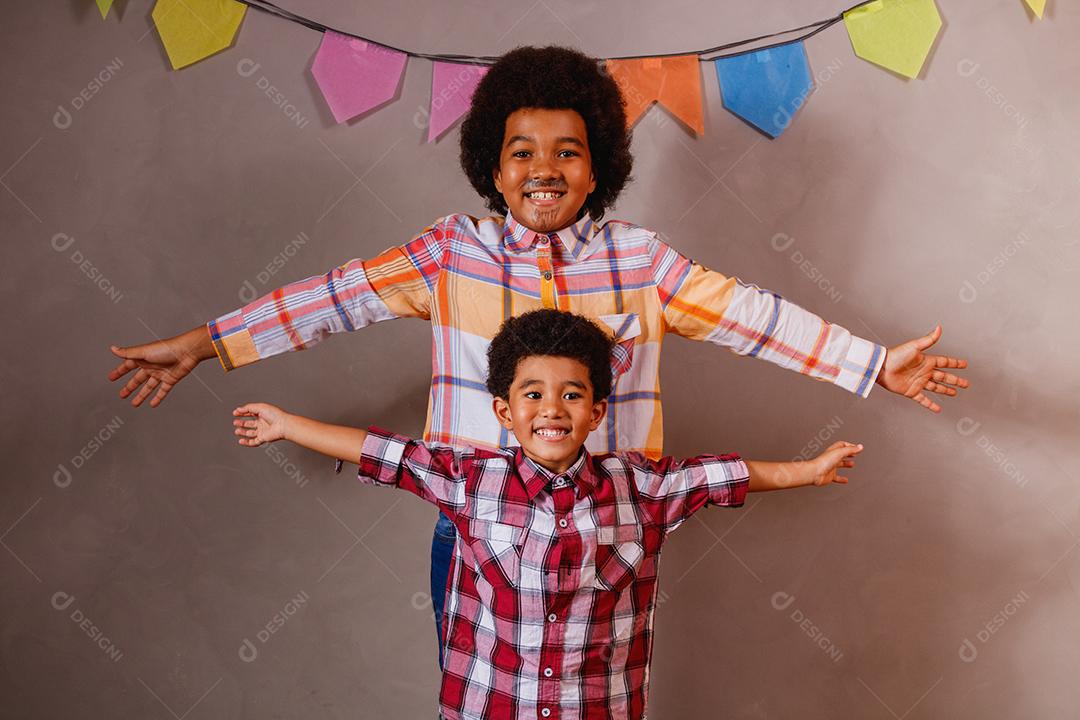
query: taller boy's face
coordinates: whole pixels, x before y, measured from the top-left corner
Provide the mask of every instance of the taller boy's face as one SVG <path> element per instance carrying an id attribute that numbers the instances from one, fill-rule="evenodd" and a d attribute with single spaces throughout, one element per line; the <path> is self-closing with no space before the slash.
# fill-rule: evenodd
<path id="1" fill-rule="evenodd" d="M 502 195 L 512 215 L 523 225 L 537 232 L 546 233 L 557 231 L 574 223 L 589 194 L 596 188 L 585 122 L 578 112 L 568 109 L 522 108 L 507 116 L 499 167 L 493 170 L 495 186 Z"/>
<path id="2" fill-rule="evenodd" d="M 588 368 L 580 361 L 565 357 L 529 356 L 519 362 L 507 399 L 495 398 L 493 408 L 501 424 L 512 431 L 528 457 L 555 473 L 564 472 L 574 463 L 589 433 L 598 427 L 606 412 L 606 399 L 595 403 Z"/>

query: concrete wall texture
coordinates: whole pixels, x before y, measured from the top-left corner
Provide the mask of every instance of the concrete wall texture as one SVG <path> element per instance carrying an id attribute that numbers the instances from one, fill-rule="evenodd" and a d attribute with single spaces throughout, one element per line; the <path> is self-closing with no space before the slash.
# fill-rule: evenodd
<path id="1" fill-rule="evenodd" d="M 0 686 L 2 717 L 433 718 L 439 681 L 427 578 L 433 509 L 410 495 L 364 487 L 320 456 L 282 443 L 253 453 L 233 441 L 230 410 L 244 401 L 264 401 L 329 421 L 421 433 L 430 376 L 430 333 L 425 322 L 385 323 L 228 374 L 206 362 L 158 408 L 132 408 L 104 377 L 115 364 L 109 344 L 130 345 L 185 331 L 268 290 L 405 241 L 434 219 L 453 212 L 486 213 L 457 166 L 457 129 L 428 145 L 422 117 L 430 96 L 430 62 L 410 61 L 397 99 L 357 121 L 335 125 L 308 72 L 320 35 L 250 9 L 234 47 L 181 71 L 172 72 L 150 21 L 150 5 L 120 2 L 104 23 L 89 0 L 9 6 L 2 24 L 2 291 L 7 303 L 0 562 Z M 769 288 L 864 337 L 891 345 L 944 325 L 940 351 L 969 358 L 972 387 L 935 415 L 878 387 L 866 399 L 703 344 L 673 339 L 663 351 L 668 454 L 726 451 L 779 460 L 840 437 L 867 445 L 849 485 L 752 496 L 741 511 L 705 510 L 675 534 L 663 553 L 649 717 L 659 718 L 1075 718 L 1080 700 L 1080 465 L 1076 460 L 1078 208 L 1080 9 L 1054 0 L 1037 22 L 1019 0 L 941 0 L 944 26 L 919 80 L 906 81 L 856 57 L 842 27 L 831 28 L 806 43 L 818 87 L 783 137 L 770 141 L 722 108 L 713 66 L 702 65 L 706 130 L 697 138 L 655 106 L 634 129 L 635 178 L 611 214 L 663 232 L 673 246 L 708 266 Z M 545 2 L 465 3 L 289 0 L 287 8 L 391 44 L 428 51 L 498 54 L 518 45 L 561 43 L 602 56 L 692 50 L 819 20 L 843 9 L 833 1 L 743 3 Z"/>

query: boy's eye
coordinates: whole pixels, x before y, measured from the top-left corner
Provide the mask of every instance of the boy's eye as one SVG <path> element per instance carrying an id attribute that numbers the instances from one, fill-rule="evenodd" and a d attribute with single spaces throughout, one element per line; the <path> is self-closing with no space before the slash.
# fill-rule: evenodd
<path id="1" fill-rule="evenodd" d="M 536 400 L 540 399 L 541 395 L 538 391 L 530 391 L 525 393 L 525 397 L 529 399 Z"/>
<path id="2" fill-rule="evenodd" d="M 577 155 L 578 153 L 572 150 L 565 150 L 563 151 L 560 152 L 571 154 L 569 155 Z"/>
<path id="3" fill-rule="evenodd" d="M 522 150 L 518 150 L 520 151 L 515 151 L 512 155 L 515 157 L 519 157 L 523 155 L 528 153 L 528 151 Z"/>
<path id="4" fill-rule="evenodd" d="M 571 391 L 573 392 L 568 392 L 564 394 L 564 398 L 568 400 L 573 400 L 578 399 L 582 397 L 580 393 Z"/>

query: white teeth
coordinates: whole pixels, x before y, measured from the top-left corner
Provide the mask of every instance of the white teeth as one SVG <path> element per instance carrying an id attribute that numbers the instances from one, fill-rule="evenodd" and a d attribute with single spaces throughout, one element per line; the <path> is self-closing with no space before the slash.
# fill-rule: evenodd
<path id="1" fill-rule="evenodd" d="M 550 192 L 534 192 L 532 193 L 527 193 L 526 196 L 530 198 L 537 199 L 556 199 L 562 195 L 560 193 Z"/>
<path id="2" fill-rule="evenodd" d="M 555 438 L 564 436 L 568 433 L 564 430 L 550 429 L 537 429 L 536 433 L 545 437 Z"/>

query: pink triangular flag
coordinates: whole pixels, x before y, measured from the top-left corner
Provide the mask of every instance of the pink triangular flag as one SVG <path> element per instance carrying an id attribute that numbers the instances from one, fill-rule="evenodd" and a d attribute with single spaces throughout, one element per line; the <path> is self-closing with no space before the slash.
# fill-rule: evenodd
<path id="1" fill-rule="evenodd" d="M 480 80 L 489 70 L 490 66 L 436 61 L 433 68 L 428 143 L 432 142 L 445 131 L 468 110 L 472 97 Z"/>
<path id="2" fill-rule="evenodd" d="M 312 73 L 337 122 L 341 123 L 388 101 L 395 95 L 407 60 L 407 54 L 379 45 L 326 30 L 312 67 Z"/>

